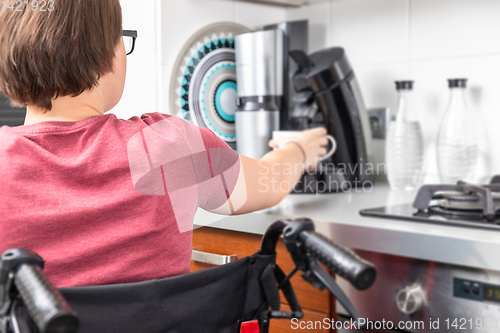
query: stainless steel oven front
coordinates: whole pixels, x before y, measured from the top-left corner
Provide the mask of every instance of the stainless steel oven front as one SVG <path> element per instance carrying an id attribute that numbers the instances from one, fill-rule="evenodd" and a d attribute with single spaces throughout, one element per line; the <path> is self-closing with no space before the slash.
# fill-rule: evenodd
<path id="1" fill-rule="evenodd" d="M 339 277 L 337 281 L 358 310 L 362 318 L 366 321 L 368 329 L 395 329 L 412 332 L 473 332 L 491 333 L 500 331 L 500 272 L 483 270 L 384 254 L 362 251 L 356 251 L 359 255 L 375 264 L 377 268 L 377 279 L 374 285 L 369 289 L 361 292 L 356 290 Z M 339 313 L 343 313 L 343 309 L 338 305 Z M 416 246 L 425 246 L 424 242 Z"/>

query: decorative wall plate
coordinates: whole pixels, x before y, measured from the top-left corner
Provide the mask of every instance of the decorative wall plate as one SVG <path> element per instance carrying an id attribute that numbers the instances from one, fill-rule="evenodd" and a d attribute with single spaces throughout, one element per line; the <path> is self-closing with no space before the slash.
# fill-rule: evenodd
<path id="1" fill-rule="evenodd" d="M 170 85 L 170 107 L 171 113 L 193 122 L 199 126 L 208 128 L 234 148 L 236 143 L 234 120 L 234 114 L 236 107 L 237 94 L 234 47 L 234 36 L 243 33 L 251 31 L 249 28 L 232 22 L 221 22 L 206 26 L 195 33 L 186 43 L 179 54 L 174 65 Z"/>

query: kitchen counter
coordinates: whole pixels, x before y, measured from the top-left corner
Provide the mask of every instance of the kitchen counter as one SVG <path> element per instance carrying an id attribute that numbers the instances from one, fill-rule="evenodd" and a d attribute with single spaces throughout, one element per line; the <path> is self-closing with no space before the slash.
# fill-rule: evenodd
<path id="1" fill-rule="evenodd" d="M 347 193 L 289 195 L 278 205 L 270 209 L 238 216 L 223 216 L 199 210 L 195 218 L 195 227 L 206 226 L 250 233 L 263 234 L 268 226 L 275 220 L 282 218 L 309 217 L 314 221 L 317 231 L 350 248 L 457 265 L 476 268 L 500 271 L 500 262 L 496 255 L 500 250 L 500 232 L 498 231 L 441 225 L 371 217 L 364 217 L 358 214 L 360 209 L 388 206 L 412 202 L 415 192 L 392 192 L 386 184 L 377 184 L 370 192 L 354 191 Z"/>

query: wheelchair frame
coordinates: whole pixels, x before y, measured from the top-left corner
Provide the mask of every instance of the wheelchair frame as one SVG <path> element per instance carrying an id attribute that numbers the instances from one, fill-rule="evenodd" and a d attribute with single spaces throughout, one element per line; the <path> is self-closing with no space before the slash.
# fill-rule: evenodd
<path id="1" fill-rule="evenodd" d="M 376 279 L 376 269 L 372 264 L 362 259 L 350 250 L 315 232 L 313 222 L 305 218 L 291 220 L 280 220 L 270 225 L 263 237 L 258 255 L 272 255 L 275 259 L 277 241 L 282 237 L 296 267 L 286 276 L 274 262 L 265 267 L 259 278 L 266 301 L 256 310 L 259 329 L 262 333 L 268 332 L 270 320 L 280 318 L 302 318 L 302 311 L 293 291 L 290 279 L 299 269 L 304 280 L 321 290 L 327 288 L 357 322 L 360 315 L 332 277 L 317 262 L 321 262 L 338 275 L 350 281 L 357 289 L 364 290 L 371 286 Z M 62 295 L 43 274 L 44 261 L 41 257 L 26 249 L 13 249 L 5 252 L 2 256 L 0 267 L 0 333 L 30 333 L 30 317 L 42 333 L 56 332 L 61 333 L 74 333 L 78 331 L 79 321 L 77 314 L 73 311 Z M 281 311 L 279 289 L 283 292 L 291 309 L 291 312 Z M 24 310 L 26 306 L 28 314 Z"/>

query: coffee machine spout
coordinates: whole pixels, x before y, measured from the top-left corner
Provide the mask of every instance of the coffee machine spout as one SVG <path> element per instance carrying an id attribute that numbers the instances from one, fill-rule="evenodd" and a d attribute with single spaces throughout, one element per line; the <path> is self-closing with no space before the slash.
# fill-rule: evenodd
<path id="1" fill-rule="evenodd" d="M 296 94 L 293 98 L 294 103 L 295 101 L 295 106 L 290 116 L 291 128 L 298 130 L 315 127 L 314 122 L 315 117 L 318 113 L 318 109 L 314 94 L 312 91 L 305 91 Z"/>

